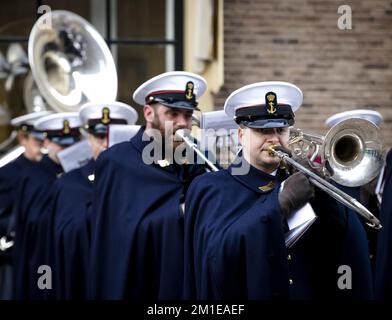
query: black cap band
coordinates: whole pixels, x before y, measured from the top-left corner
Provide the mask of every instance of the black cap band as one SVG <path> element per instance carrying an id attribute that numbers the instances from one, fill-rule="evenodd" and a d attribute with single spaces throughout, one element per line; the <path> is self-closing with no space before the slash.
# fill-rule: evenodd
<path id="1" fill-rule="evenodd" d="M 60 130 L 48 130 L 44 131 L 44 133 L 45 137 L 49 139 L 51 141 L 59 145 L 66 146 L 71 145 L 79 141 L 80 141 L 81 136 L 80 132 L 79 127 L 75 128 L 69 128 L 66 133 L 64 133 L 64 129 Z"/>
<path id="2" fill-rule="evenodd" d="M 128 123 L 127 120 L 123 119 L 116 119 L 110 118 L 110 123 L 106 124 L 103 123 L 101 118 L 97 119 L 90 119 L 87 124 L 84 128 L 87 132 L 93 135 L 97 135 L 99 136 L 106 135 L 108 131 L 108 125 L 111 124 L 118 124 L 125 125 Z"/>
<path id="3" fill-rule="evenodd" d="M 172 91 L 170 92 L 156 92 L 151 94 L 146 97 L 146 103 L 149 104 L 155 103 L 159 103 L 168 107 L 177 108 L 189 109 L 194 110 L 198 110 L 197 106 L 198 102 L 196 101 L 196 97 L 194 94 L 190 95 L 185 92 L 181 91 Z"/>
<path id="4" fill-rule="evenodd" d="M 25 124 L 21 124 L 18 129 L 26 133 L 32 132 L 34 130 L 34 126 L 29 124 L 23 123 Z"/>
<path id="5" fill-rule="evenodd" d="M 108 123 L 103 123 L 101 118 L 97 119 L 89 119 L 87 123 L 88 126 L 90 127 L 94 126 L 98 124 L 104 124 L 104 125 L 111 124 L 127 124 L 127 120 L 123 119 L 116 119 L 110 118 L 110 122 Z"/>
<path id="6" fill-rule="evenodd" d="M 66 146 L 71 145 L 79 141 L 80 141 L 81 136 L 80 132 L 79 127 L 75 128 L 69 128 L 69 130 L 65 135 L 64 130 L 46 130 L 44 133 L 45 137 L 49 139 L 51 141 L 59 145 Z"/>
<path id="7" fill-rule="evenodd" d="M 255 128 L 264 128 L 283 127 L 292 126 L 294 123 L 294 113 L 293 113 L 290 105 L 280 104 L 275 106 L 276 110 L 272 113 L 267 109 L 271 106 L 260 105 L 249 107 L 245 107 L 237 109 L 235 115 L 235 120 L 237 124 L 242 124 L 248 127 Z"/>
<path id="8" fill-rule="evenodd" d="M 79 127 L 75 128 L 69 128 L 69 131 L 66 133 L 65 134 L 63 129 L 59 130 L 44 130 L 45 133 L 48 138 L 55 137 L 66 137 L 71 136 L 75 137 L 80 136 L 80 132 Z"/>

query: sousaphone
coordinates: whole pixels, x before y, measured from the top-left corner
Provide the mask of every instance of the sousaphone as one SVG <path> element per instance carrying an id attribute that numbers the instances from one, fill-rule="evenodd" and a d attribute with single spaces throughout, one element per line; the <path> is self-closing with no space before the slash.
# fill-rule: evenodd
<path id="1" fill-rule="evenodd" d="M 33 77 L 40 92 L 51 108 L 59 112 L 78 111 L 80 106 L 87 102 L 96 101 L 115 101 L 117 94 L 117 74 L 115 64 L 110 51 L 104 40 L 91 24 L 81 17 L 71 12 L 60 10 L 49 12 L 40 17 L 34 25 L 30 34 L 28 46 L 28 55 Z"/>

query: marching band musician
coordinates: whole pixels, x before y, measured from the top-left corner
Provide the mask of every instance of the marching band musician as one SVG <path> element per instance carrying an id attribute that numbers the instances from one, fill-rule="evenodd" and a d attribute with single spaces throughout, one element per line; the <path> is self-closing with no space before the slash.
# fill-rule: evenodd
<path id="1" fill-rule="evenodd" d="M 11 247 L 7 248 L 12 242 L 12 236 L 14 224 L 14 218 L 12 215 L 17 187 L 24 170 L 30 167 L 40 161 L 42 157 L 41 149 L 43 142 L 42 134 L 34 130 L 34 123 L 42 117 L 51 113 L 52 112 L 46 111 L 27 114 L 13 119 L 12 118 L 11 125 L 19 130 L 17 136 L 19 145 L 24 147 L 24 153 L 11 162 L 0 168 L 0 236 L 1 240 L 0 247 L 0 280 L 0 300 L 7 299 L 11 299 L 13 294 L 12 285 L 12 274 Z"/>
<path id="2" fill-rule="evenodd" d="M 57 154 L 62 150 L 72 145 L 80 140 L 80 122 L 78 113 L 69 113 L 65 112 L 49 115 L 42 118 L 34 125 L 35 130 L 43 133 L 45 137 L 44 145 L 48 152 L 39 163 L 25 171 L 18 189 L 15 211 L 16 218 L 14 259 L 15 281 L 15 289 L 16 299 L 43 299 L 50 295 L 47 285 L 42 288 L 38 286 L 39 270 L 40 266 L 46 265 L 50 267 L 52 263 L 47 255 L 50 245 L 50 223 L 48 219 L 48 213 L 52 192 L 53 183 L 63 172 Z"/>
<path id="3" fill-rule="evenodd" d="M 206 81 L 201 77 L 190 72 L 175 71 L 161 74 L 143 83 L 133 94 L 133 99 L 142 106 L 146 123 L 130 141 L 118 144 L 103 152 L 98 159 L 96 165 L 92 210 L 91 279 L 91 298 L 106 299 L 178 299 L 182 297 L 183 277 L 183 216 L 182 207 L 189 184 L 195 176 L 205 173 L 205 167 L 197 164 L 172 162 L 166 155 L 175 152 L 180 145 L 173 135 L 178 129 L 191 129 L 193 111 L 197 110 L 198 100 L 206 90 Z M 172 123 L 172 134 L 166 134 L 165 129 Z M 155 141 L 159 147 L 152 150 L 148 149 Z"/>
<path id="4" fill-rule="evenodd" d="M 232 93 L 225 102 L 225 112 L 239 123 L 238 135 L 243 148 L 239 158 L 228 169 L 206 174 L 196 178 L 189 187 L 185 207 L 185 259 L 184 298 L 189 299 L 304 299 L 336 296 L 339 248 L 345 234 L 347 219 L 346 212 L 342 205 L 325 193 L 314 188 L 303 172 L 297 172 L 288 177 L 279 158 L 269 152 L 269 147 L 273 145 L 288 148 L 290 126 L 294 125 L 294 113 L 301 105 L 303 98 L 301 90 L 292 84 L 284 82 L 260 82 L 243 87 Z M 288 230 L 288 220 L 292 214 L 305 205 L 309 201 L 318 218 L 290 249 L 285 246 L 285 235 Z"/>
<path id="5" fill-rule="evenodd" d="M 91 102 L 81 107 L 79 114 L 83 128 L 88 133 L 88 140 L 92 150 L 93 158 L 86 165 L 65 174 L 54 183 L 53 199 L 51 208 L 54 221 L 53 242 L 55 291 L 57 299 L 87 299 L 87 277 L 89 272 L 88 265 L 90 238 L 90 230 L 88 210 L 91 204 L 95 162 L 100 153 L 108 147 L 108 135 L 109 125 L 124 124 L 134 124 L 137 120 L 137 111 L 130 106 L 120 102 L 113 102 L 104 104 Z"/>

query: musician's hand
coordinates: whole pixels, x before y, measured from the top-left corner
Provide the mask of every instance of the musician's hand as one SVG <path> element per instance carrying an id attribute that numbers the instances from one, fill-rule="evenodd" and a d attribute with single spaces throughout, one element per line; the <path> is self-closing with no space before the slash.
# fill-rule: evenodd
<path id="1" fill-rule="evenodd" d="M 314 195 L 314 186 L 310 184 L 310 183 L 306 175 L 301 172 L 296 172 L 287 179 L 285 180 L 283 190 L 279 194 L 278 199 L 281 210 L 284 216 L 286 217 L 292 212 L 300 208 L 308 202 Z"/>

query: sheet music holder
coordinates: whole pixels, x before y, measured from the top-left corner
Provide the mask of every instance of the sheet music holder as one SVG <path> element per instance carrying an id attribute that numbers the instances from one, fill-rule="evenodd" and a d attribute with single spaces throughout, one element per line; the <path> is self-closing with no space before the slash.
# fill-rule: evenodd
<path id="1" fill-rule="evenodd" d="M 71 146 L 59 152 L 58 155 L 59 160 L 64 170 L 64 172 L 68 172 L 74 169 L 76 169 L 84 165 L 93 157 L 91 149 L 89 144 L 87 140 L 83 140 L 78 142 Z"/>
<path id="2" fill-rule="evenodd" d="M 114 145 L 122 142 L 129 141 L 132 137 L 136 135 L 139 130 L 141 126 L 139 125 L 121 125 L 115 124 L 117 125 L 110 125 L 109 127 L 108 140 L 108 146 L 110 147 Z"/>
<path id="3" fill-rule="evenodd" d="M 287 219 L 289 230 L 285 235 L 285 243 L 287 248 L 291 248 L 305 233 L 314 222 L 317 217 L 313 209 L 309 203 L 306 203 L 303 207 L 296 211 L 291 214 Z"/>
<path id="4" fill-rule="evenodd" d="M 235 145 L 238 145 L 238 141 L 237 130 L 238 126 L 233 119 L 226 115 L 223 109 L 218 111 L 205 112 L 202 114 L 200 127 L 202 130 L 202 139 L 201 139 L 203 143 L 207 145 L 208 137 L 212 136 L 216 137 L 218 143 L 225 144 L 223 138 L 229 139 L 233 139 L 232 143 Z"/>

